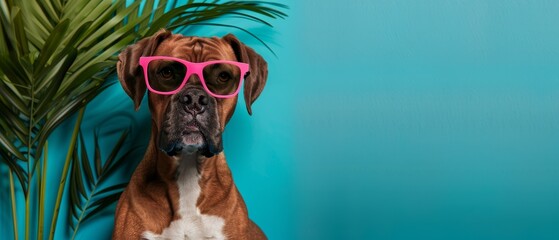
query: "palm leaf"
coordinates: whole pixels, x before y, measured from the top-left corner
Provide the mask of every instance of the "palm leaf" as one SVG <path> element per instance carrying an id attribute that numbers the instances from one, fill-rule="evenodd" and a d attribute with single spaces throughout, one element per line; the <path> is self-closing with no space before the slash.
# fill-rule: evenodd
<path id="1" fill-rule="evenodd" d="M 9 166 L 10 170 L 15 173 L 20 183 L 22 190 L 25 192 L 27 189 L 26 182 L 27 184 L 27 176 L 24 169 L 18 164 L 17 159 L 16 157 L 13 157 L 8 153 L 1 151 L 0 154 L 0 160 Z"/>
<path id="2" fill-rule="evenodd" d="M 114 172 L 113 167 L 127 161 L 130 154 L 139 148 L 128 148 L 124 153 L 118 154 L 123 151 L 123 145 L 128 137 L 128 130 L 124 130 L 115 144 L 111 152 L 103 162 L 101 156 L 101 149 L 99 145 L 99 136 L 96 132 L 94 136 L 94 160 L 90 161 L 83 135 L 80 130 L 79 137 L 79 145 L 77 144 L 74 150 L 72 161 L 73 166 L 70 173 L 70 200 L 71 204 L 69 218 L 70 226 L 73 232 L 72 239 L 75 238 L 80 226 L 99 212 L 116 201 L 128 183 L 113 184 L 106 186 L 102 183 Z"/>

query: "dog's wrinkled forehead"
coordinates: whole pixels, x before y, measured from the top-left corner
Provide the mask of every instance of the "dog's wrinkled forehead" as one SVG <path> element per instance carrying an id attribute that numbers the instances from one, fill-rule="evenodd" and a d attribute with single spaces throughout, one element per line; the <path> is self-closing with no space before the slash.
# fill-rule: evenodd
<path id="1" fill-rule="evenodd" d="M 213 60 L 228 60 L 235 61 L 237 60 L 233 51 L 233 50 L 229 44 L 221 39 L 216 37 L 209 38 L 197 37 L 189 37 L 178 34 L 175 34 L 164 40 L 157 48 L 154 55 L 177 57 L 192 62 L 201 62 Z"/>

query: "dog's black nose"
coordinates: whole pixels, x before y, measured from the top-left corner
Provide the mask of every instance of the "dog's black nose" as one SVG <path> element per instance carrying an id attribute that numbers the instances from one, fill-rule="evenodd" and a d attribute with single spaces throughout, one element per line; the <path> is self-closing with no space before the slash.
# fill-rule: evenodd
<path id="1" fill-rule="evenodd" d="M 190 88 L 185 91 L 179 98 L 179 100 L 184 106 L 185 111 L 192 114 L 199 114 L 205 111 L 205 107 L 207 106 L 209 102 L 207 94 L 204 90 L 196 88 Z"/>

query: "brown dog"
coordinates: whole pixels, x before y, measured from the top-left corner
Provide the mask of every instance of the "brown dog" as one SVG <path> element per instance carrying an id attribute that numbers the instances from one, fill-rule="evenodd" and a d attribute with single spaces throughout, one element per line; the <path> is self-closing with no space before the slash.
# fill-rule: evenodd
<path id="1" fill-rule="evenodd" d="M 244 80 L 244 94 L 247 110 L 251 115 L 251 105 L 263 90 L 267 76 L 267 65 L 263 58 L 232 35 L 228 35 L 222 38 L 209 38 L 187 37 L 162 30 L 151 37 L 142 40 L 121 52 L 117 66 L 118 77 L 125 91 L 133 100 L 137 111 L 147 86 L 144 73 L 150 75 L 148 97 L 152 120 L 151 137 L 144 157 L 134 173 L 128 186 L 120 198 L 115 215 L 115 227 L 112 239 L 265 239 L 265 235 L 256 224 L 249 219 L 245 204 L 234 183 L 222 149 L 221 134 L 235 109 L 238 97 L 218 98 L 210 94 L 208 88 L 213 92 L 225 91 L 225 85 L 215 84 L 210 87 L 211 76 L 205 74 L 212 69 L 204 68 L 203 74 L 185 74 L 188 70 L 176 62 L 163 61 L 156 64 L 150 63 L 145 71 L 139 62 L 141 56 L 168 56 L 194 63 L 199 63 L 214 60 L 227 60 L 248 63 L 250 73 Z M 157 94 L 151 88 L 157 84 L 165 84 L 181 77 L 189 76 L 185 84 L 172 94 Z M 220 82 L 226 82 L 237 76 L 240 72 L 233 71 L 219 74 L 215 78 Z M 200 75 L 204 75 L 205 87 Z M 234 81 L 229 86 L 235 89 Z"/>

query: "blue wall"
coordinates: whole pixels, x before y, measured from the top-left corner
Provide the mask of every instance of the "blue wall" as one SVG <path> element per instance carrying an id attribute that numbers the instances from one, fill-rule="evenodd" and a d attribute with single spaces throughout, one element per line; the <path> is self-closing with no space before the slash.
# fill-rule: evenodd
<path id="1" fill-rule="evenodd" d="M 430 0 L 426 1 L 310 1 L 301 1 L 293 5 L 291 40 L 287 48 L 290 54 L 282 80 L 293 89 L 283 95 L 294 103 L 288 117 L 293 119 L 292 147 L 295 158 L 290 169 L 294 177 L 295 236 L 299 239 L 559 239 L 559 26 L 559 1 L 466 1 Z"/>
<path id="2" fill-rule="evenodd" d="M 263 34 L 276 53 L 276 57 L 245 34 L 236 33 L 269 61 L 270 77 L 263 94 L 253 107 L 253 117 L 248 116 L 241 100 L 224 136 L 225 151 L 236 182 L 248 206 L 250 215 L 272 239 L 559 239 L 559 1 L 467 1 L 441 0 L 407 1 L 402 0 L 380 1 L 293 0 L 285 2 L 291 7 L 287 21 L 273 21 L 276 30 L 252 29 Z M 138 113 L 132 111 L 132 103 L 118 85 L 114 85 L 89 107 L 86 117 L 90 129 L 102 123 L 106 126 L 132 122 L 137 145 L 148 135 L 149 117 L 146 104 Z M 109 236 L 113 217 L 109 211 L 95 222 L 83 226 L 79 240 Z M 224 35 L 230 29 L 192 30 L 198 35 Z M 109 111 L 118 112 L 120 116 L 109 124 L 101 117 Z M 58 131 L 60 138 L 71 128 L 70 124 Z"/>

